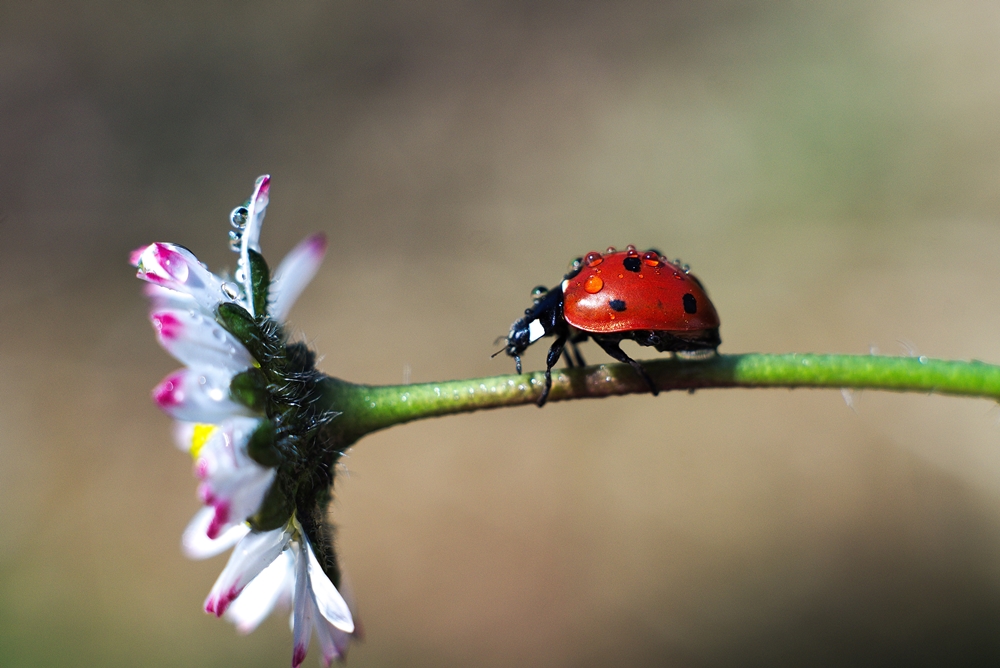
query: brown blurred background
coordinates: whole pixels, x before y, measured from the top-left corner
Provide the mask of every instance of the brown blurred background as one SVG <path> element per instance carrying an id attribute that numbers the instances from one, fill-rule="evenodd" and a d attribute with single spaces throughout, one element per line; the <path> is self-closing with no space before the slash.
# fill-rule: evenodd
<path id="1" fill-rule="evenodd" d="M 169 422 L 148 400 L 149 389 L 176 365 L 155 343 L 126 252 L 153 239 L 183 243 L 217 270 L 234 262 L 226 247 L 227 215 L 264 171 L 275 179 L 263 246 L 272 263 L 309 231 L 325 230 L 333 244 L 327 263 L 292 315 L 293 325 L 323 354 L 323 370 L 356 382 L 424 381 L 512 372 L 510 359 L 489 357 L 538 284 L 556 282 L 571 257 L 610 245 L 655 246 L 694 265 L 723 317 L 723 351 L 886 353 L 1000 361 L 1000 6 L 990 2 L 625 2 L 571 1 L 371 3 L 348 0 L 292 3 L 3 2 L 0 11 L 0 666 L 283 666 L 292 652 L 286 616 L 278 614 L 247 639 L 200 608 L 225 558 L 190 563 L 179 553 L 179 534 L 198 505 L 189 461 L 169 440 Z M 350 454 L 332 511 L 368 638 L 349 657 L 353 666 L 567 666 L 975 665 L 1000 663 L 1000 411 L 989 401 L 877 393 L 853 394 L 853 410 L 839 392 L 727 390 L 528 407 L 417 423 L 365 438 Z M 543 352 L 532 349 L 526 365 L 539 369 Z M 589 362 L 608 359 L 588 344 Z"/>

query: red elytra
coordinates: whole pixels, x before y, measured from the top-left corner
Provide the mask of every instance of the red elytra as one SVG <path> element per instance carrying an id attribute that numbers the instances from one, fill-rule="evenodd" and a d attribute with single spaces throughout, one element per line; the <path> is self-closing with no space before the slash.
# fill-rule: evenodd
<path id="1" fill-rule="evenodd" d="M 587 255 L 578 274 L 562 282 L 564 296 L 563 315 L 571 326 L 588 333 L 601 334 L 646 330 L 671 332 L 684 338 L 683 334 L 719 328 L 719 316 L 701 285 L 680 267 L 666 262 L 651 251 L 641 256 L 634 249 L 602 255 L 594 252 Z"/>

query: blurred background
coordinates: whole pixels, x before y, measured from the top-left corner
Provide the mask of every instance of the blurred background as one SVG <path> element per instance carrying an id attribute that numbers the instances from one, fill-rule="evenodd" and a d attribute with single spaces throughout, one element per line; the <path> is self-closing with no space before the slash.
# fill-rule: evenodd
<path id="1" fill-rule="evenodd" d="M 154 240 L 181 242 L 217 271 L 235 263 L 226 243 L 227 217 L 265 171 L 274 177 L 263 246 L 272 264 L 306 233 L 323 230 L 333 243 L 325 265 L 292 314 L 293 329 L 323 354 L 323 371 L 359 383 L 416 382 L 514 372 L 511 359 L 489 357 L 538 284 L 554 284 L 574 256 L 611 245 L 653 246 L 687 261 L 706 284 L 722 317 L 723 351 L 880 353 L 1000 361 L 1000 4 L 979 1 L 705 2 L 546 0 L 502 2 L 38 2 L 0 5 L 0 666 L 283 666 L 292 654 L 286 615 L 276 615 L 248 638 L 200 610 L 225 557 L 191 563 L 179 553 L 179 534 L 198 506 L 189 459 L 171 444 L 169 420 L 149 402 L 149 389 L 178 364 L 157 347 L 127 251 Z M 866 392 L 715 390 L 519 408 L 421 422 L 369 436 L 352 449 L 331 510 L 367 637 L 348 657 L 352 666 L 700 666 L 997 664 L 1000 656 L 1000 412 L 990 401 Z M 532 349 L 525 364 L 540 369 L 544 351 Z M 608 361 L 588 343 L 588 362 Z"/>

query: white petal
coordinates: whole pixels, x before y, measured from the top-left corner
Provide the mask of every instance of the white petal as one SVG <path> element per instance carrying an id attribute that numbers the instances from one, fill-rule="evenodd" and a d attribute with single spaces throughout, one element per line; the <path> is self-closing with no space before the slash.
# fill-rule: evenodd
<path id="1" fill-rule="evenodd" d="M 207 530 L 215 515 L 215 508 L 207 507 L 198 511 L 185 530 L 182 536 L 182 548 L 187 557 L 194 559 L 205 559 L 221 553 L 231 548 L 249 533 L 250 529 L 245 523 L 235 524 L 215 539 L 208 538 Z"/>
<path id="2" fill-rule="evenodd" d="M 276 559 L 245 587 L 243 591 L 225 612 L 226 618 L 235 624 L 238 631 L 245 635 L 256 629 L 263 620 L 271 613 L 275 606 L 282 598 L 291 599 L 294 575 L 294 568 L 291 550 L 285 549 Z"/>
<path id="3" fill-rule="evenodd" d="M 206 533 L 209 538 L 216 537 L 228 531 L 231 526 L 244 522 L 258 511 L 275 478 L 276 470 L 259 467 L 255 469 L 242 471 L 237 475 L 229 476 L 223 480 L 215 479 L 205 481 L 199 487 L 199 493 L 206 504 L 212 507 L 214 514 Z"/>
<path id="4" fill-rule="evenodd" d="M 252 532 L 245 536 L 236 546 L 229 561 L 217 580 L 205 602 L 205 611 L 221 616 L 232 601 L 236 599 L 250 582 L 280 555 L 290 540 L 290 535 L 281 528 L 272 531 L 256 533 Z"/>
<path id="5" fill-rule="evenodd" d="M 338 629 L 316 612 L 314 620 L 317 638 L 322 652 L 322 662 L 328 668 L 333 661 L 344 658 L 352 638 L 352 634 Z"/>
<path id="6" fill-rule="evenodd" d="M 168 243 L 154 243 L 142 250 L 137 263 L 139 278 L 168 289 L 192 296 L 204 310 L 211 311 L 218 302 L 232 300 L 222 291 L 223 282 L 220 278 L 206 269 L 189 250 L 177 245 Z"/>
<path id="7" fill-rule="evenodd" d="M 184 368 L 169 375 L 153 389 L 152 394 L 155 403 L 168 414 L 178 420 L 201 423 L 218 423 L 230 417 L 240 415 L 251 416 L 253 411 L 231 399 L 229 389 L 232 376 L 230 372 L 207 367 L 196 370 Z"/>
<path id="8" fill-rule="evenodd" d="M 206 531 L 208 538 L 216 538 L 232 526 L 243 522 L 258 510 L 276 475 L 276 469 L 263 467 L 254 462 L 246 452 L 246 444 L 250 435 L 259 423 L 260 419 L 242 418 L 233 418 L 226 421 L 211 433 L 199 452 L 195 467 L 195 475 L 203 481 L 198 489 L 202 501 L 214 509 L 213 518 Z"/>
<path id="9" fill-rule="evenodd" d="M 312 631 L 314 610 L 315 606 L 310 590 L 308 558 L 299 547 L 295 560 L 296 564 L 294 599 L 294 605 L 292 618 L 293 632 L 293 654 L 292 667 L 297 668 L 304 660 L 307 652 Z"/>
<path id="10" fill-rule="evenodd" d="M 295 301 L 315 275 L 324 258 L 327 247 L 326 236 L 320 233 L 309 236 L 288 253 L 276 270 L 269 289 L 270 303 L 269 311 L 272 317 L 283 322 L 287 317 Z"/>
<path id="11" fill-rule="evenodd" d="M 322 616 L 337 628 L 347 633 L 354 632 L 354 623 L 351 613 L 345 601 L 321 567 L 308 540 L 304 539 L 307 545 L 308 563 L 308 569 L 313 593 L 318 610 Z"/>
<path id="12" fill-rule="evenodd" d="M 149 298 L 152 309 L 156 310 L 172 308 L 177 309 L 201 309 L 201 306 L 193 296 L 154 284 L 148 282 L 143 288 L 143 292 Z"/>
<path id="13" fill-rule="evenodd" d="M 254 192 L 250 201 L 247 225 L 241 237 L 243 249 L 253 250 L 260 253 L 259 238 L 263 221 L 269 201 L 269 195 L 270 179 L 269 175 L 262 175 L 256 180 Z"/>
<path id="14" fill-rule="evenodd" d="M 246 225 L 242 232 L 238 275 L 242 274 L 244 292 L 247 297 L 248 309 L 251 315 L 256 315 L 253 304 L 252 293 L 252 282 L 249 273 L 249 250 L 260 252 L 259 238 L 263 220 L 269 200 L 270 177 L 264 174 L 256 180 L 254 192 L 250 200 Z"/>
<path id="15" fill-rule="evenodd" d="M 152 312 L 150 316 L 160 343 L 169 353 L 186 365 L 192 367 L 211 367 L 236 373 L 250 367 L 253 363 L 253 358 L 243 345 L 213 319 L 197 311 L 176 309 L 164 309 Z"/>

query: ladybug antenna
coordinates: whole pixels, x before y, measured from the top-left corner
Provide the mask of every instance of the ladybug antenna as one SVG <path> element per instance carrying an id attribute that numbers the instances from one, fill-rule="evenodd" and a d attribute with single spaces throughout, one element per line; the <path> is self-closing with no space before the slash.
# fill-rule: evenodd
<path id="1" fill-rule="evenodd" d="M 504 347 L 502 348 L 491 355 L 491 359 L 496 357 L 498 355 L 506 350 L 506 347 Z"/>

